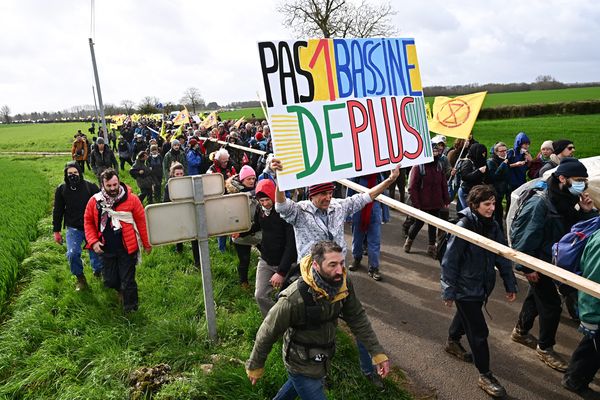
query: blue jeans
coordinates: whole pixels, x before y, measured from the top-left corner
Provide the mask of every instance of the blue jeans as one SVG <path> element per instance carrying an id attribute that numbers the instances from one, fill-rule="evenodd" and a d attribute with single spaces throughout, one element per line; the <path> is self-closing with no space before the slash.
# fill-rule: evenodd
<path id="1" fill-rule="evenodd" d="M 367 228 L 367 232 L 363 232 L 360 228 L 361 222 L 361 215 L 362 211 L 357 212 L 353 215 L 352 234 L 352 252 L 354 259 L 361 260 L 363 253 L 363 243 L 366 236 L 367 244 L 367 253 L 369 260 L 369 269 L 379 269 L 381 234 L 382 208 L 380 202 L 375 202 L 372 209 L 369 223 Z"/>
<path id="2" fill-rule="evenodd" d="M 84 231 L 71 227 L 67 227 L 66 234 L 66 239 L 67 251 L 66 255 L 69 262 L 71 272 L 73 275 L 78 276 L 83 274 L 83 263 L 81 258 L 82 250 L 82 244 L 85 239 Z M 102 262 L 99 256 L 93 251 L 89 249 L 89 256 L 91 265 L 94 272 L 102 270 Z"/>
<path id="3" fill-rule="evenodd" d="M 225 252 L 228 236 L 218 236 L 217 238 L 219 251 L 221 252 Z"/>
<path id="4" fill-rule="evenodd" d="M 356 343 L 358 348 L 360 365 L 361 370 L 364 375 L 371 375 L 375 373 L 375 369 L 372 362 L 372 359 L 365 346 L 356 338 Z"/>
<path id="5" fill-rule="evenodd" d="M 458 212 L 468 207 L 467 200 L 468 192 L 465 192 L 462 186 L 458 189 L 457 204 L 460 208 L 456 210 Z"/>
<path id="6" fill-rule="evenodd" d="M 299 397 L 303 400 L 327 400 L 324 389 L 323 379 L 317 379 L 298 374 L 293 374 L 288 372 L 288 379 L 272 400 L 293 400 Z"/>

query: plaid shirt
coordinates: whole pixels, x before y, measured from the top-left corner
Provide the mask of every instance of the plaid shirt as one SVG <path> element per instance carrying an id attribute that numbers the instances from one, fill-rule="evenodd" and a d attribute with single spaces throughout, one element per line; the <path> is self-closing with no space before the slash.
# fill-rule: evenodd
<path id="1" fill-rule="evenodd" d="M 306 200 L 296 203 L 289 199 L 286 199 L 285 203 L 275 203 L 275 209 L 285 221 L 291 224 L 294 228 L 298 258 L 299 263 L 302 257 L 310 253 L 312 245 L 323 240 L 332 240 L 342 247 L 344 256 L 347 248 L 344 236 L 344 223 L 347 217 L 359 211 L 367 204 L 372 201 L 369 193 L 362 193 L 343 199 L 332 198 L 327 213 L 327 224 L 316 214 L 319 210 L 310 200 Z"/>

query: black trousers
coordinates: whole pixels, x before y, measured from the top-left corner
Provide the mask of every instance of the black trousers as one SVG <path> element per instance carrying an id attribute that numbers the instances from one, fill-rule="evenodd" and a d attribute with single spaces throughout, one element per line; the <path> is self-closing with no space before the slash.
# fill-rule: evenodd
<path id="1" fill-rule="evenodd" d="M 200 266 L 200 256 L 199 252 L 198 241 L 194 239 L 191 243 L 192 251 L 194 260 L 194 264 L 196 267 Z M 176 246 L 176 251 L 180 254 L 183 250 L 183 243 L 177 243 Z"/>
<path id="2" fill-rule="evenodd" d="M 234 243 L 234 245 L 238 258 L 239 262 L 237 270 L 238 270 L 239 279 L 240 283 L 248 283 L 248 273 L 250 261 L 251 247 L 253 246 L 246 245 L 242 245 Z"/>
<path id="3" fill-rule="evenodd" d="M 539 274 L 540 280 L 536 283 L 529 283 L 529 288 L 527 296 L 524 300 L 517 324 L 517 328 L 523 332 L 529 332 L 533 326 L 535 318 L 539 315 L 539 332 L 538 345 L 543 350 L 553 346 L 555 344 L 556 334 L 560 320 L 560 316 L 562 309 L 561 304 L 561 300 L 556 287 L 552 279 L 544 275 Z"/>
<path id="4" fill-rule="evenodd" d="M 408 234 L 408 237 L 412 240 L 414 240 L 418 234 L 421 228 L 423 227 L 424 223 L 422 220 L 415 218 L 413 223 L 410 227 Z M 428 245 L 435 245 L 436 241 L 437 228 L 432 225 L 428 225 Z M 440 213 L 439 209 L 437 210 L 421 210 L 427 213 L 434 216 L 439 217 Z"/>
<path id="5" fill-rule="evenodd" d="M 483 374 L 489 372 L 490 359 L 488 341 L 489 332 L 482 309 L 483 305 L 483 301 L 454 301 L 457 310 L 449 328 L 449 339 L 457 341 L 466 333 L 473 357 L 474 363 L 480 373 Z"/>
<path id="6" fill-rule="evenodd" d="M 122 171 L 125 170 L 125 163 L 128 163 L 131 167 L 133 164 L 131 159 L 130 157 L 128 158 L 120 158 L 120 168 Z"/>
<path id="7" fill-rule="evenodd" d="M 137 253 L 129 254 L 124 250 L 119 250 L 115 253 L 111 254 L 106 253 L 102 255 L 103 269 L 104 286 L 119 291 L 123 297 L 123 307 L 124 311 L 134 311 L 138 309 L 138 289 L 135 277 L 137 258 Z"/>
<path id="8" fill-rule="evenodd" d="M 149 187 L 145 188 L 140 188 L 141 193 L 138 195 L 140 202 L 143 202 L 146 198 L 148 204 L 152 204 L 153 202 L 153 196 L 152 187 Z"/>
<path id="9" fill-rule="evenodd" d="M 76 160 L 77 163 L 80 167 L 82 172 L 86 171 L 85 170 L 85 167 L 86 161 L 84 160 Z"/>
<path id="10" fill-rule="evenodd" d="M 600 368 L 600 354 L 598 346 L 600 346 L 600 339 L 588 336 L 584 336 L 572 355 L 565 377 L 570 385 L 575 388 L 580 389 L 584 388 L 590 384 L 594 378 L 595 375 Z"/>

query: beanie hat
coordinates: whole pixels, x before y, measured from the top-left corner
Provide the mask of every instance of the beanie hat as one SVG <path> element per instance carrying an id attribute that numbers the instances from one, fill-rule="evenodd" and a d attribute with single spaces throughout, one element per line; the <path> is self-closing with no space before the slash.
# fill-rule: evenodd
<path id="1" fill-rule="evenodd" d="M 559 154 L 569 145 L 574 143 L 570 140 L 566 139 L 563 139 L 555 141 L 553 143 L 554 154 L 558 155 Z"/>
<path id="2" fill-rule="evenodd" d="M 309 186 L 308 191 L 308 197 L 309 199 L 313 196 L 317 194 L 329 191 L 333 191 L 335 187 L 333 182 L 329 182 L 325 183 Z"/>
<path id="3" fill-rule="evenodd" d="M 173 146 L 176 145 L 180 145 L 180 141 L 178 139 L 174 139 L 171 141 L 171 145 Z"/>
<path id="4" fill-rule="evenodd" d="M 255 136 L 255 138 L 258 142 L 259 141 L 263 140 L 264 137 L 262 133 L 261 132 L 257 132 Z"/>
<path id="5" fill-rule="evenodd" d="M 431 143 L 433 144 L 437 144 L 442 143 L 446 144 L 447 139 L 446 136 L 440 135 L 436 135 L 431 139 Z"/>
<path id="6" fill-rule="evenodd" d="M 198 144 L 198 141 L 194 138 L 192 138 L 189 142 L 189 147 L 192 148 Z"/>
<path id="7" fill-rule="evenodd" d="M 574 177 L 582 177 L 587 178 L 588 176 L 587 170 L 585 166 L 581 162 L 575 158 L 569 157 L 564 157 L 554 173 L 555 176 L 563 176 L 567 178 Z"/>
<path id="8" fill-rule="evenodd" d="M 239 175 L 240 182 L 241 180 L 242 182 L 245 178 L 253 176 L 255 177 L 256 176 L 255 172 L 252 167 L 248 166 L 249 165 L 244 165 L 241 169 Z"/>
<path id="9" fill-rule="evenodd" d="M 96 144 L 105 144 L 104 139 L 101 137 L 100 137 L 96 140 Z"/>
<path id="10" fill-rule="evenodd" d="M 544 141 L 541 146 L 540 149 L 549 149 L 554 150 L 553 143 L 552 141 L 548 140 L 546 141 Z"/>

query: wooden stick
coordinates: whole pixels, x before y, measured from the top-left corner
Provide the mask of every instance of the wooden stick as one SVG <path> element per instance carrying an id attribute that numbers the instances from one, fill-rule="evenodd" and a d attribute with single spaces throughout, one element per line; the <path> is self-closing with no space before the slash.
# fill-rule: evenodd
<path id="1" fill-rule="evenodd" d="M 532 269 L 563 283 L 565 283 L 594 297 L 600 298 L 600 284 L 577 275 L 554 265 L 508 247 L 469 230 L 436 217 L 383 195 L 379 195 L 376 200 L 393 208 L 452 234 L 496 254 Z M 358 192 L 366 192 L 368 189 L 356 183 L 346 179 L 337 181 L 349 187 Z"/>

